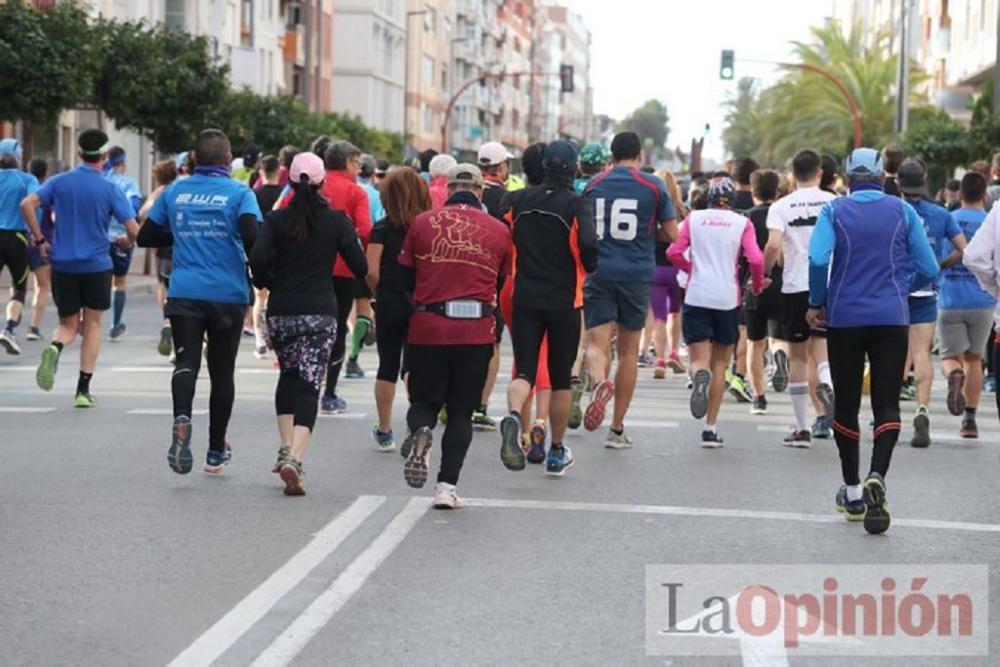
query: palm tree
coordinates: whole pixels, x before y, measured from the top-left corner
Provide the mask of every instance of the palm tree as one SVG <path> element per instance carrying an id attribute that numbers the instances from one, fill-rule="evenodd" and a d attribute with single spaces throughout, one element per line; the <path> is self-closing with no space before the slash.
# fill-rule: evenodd
<path id="1" fill-rule="evenodd" d="M 757 112 L 759 92 L 756 80 L 745 76 L 738 81 L 736 93 L 726 101 L 727 112 L 725 118 L 725 126 L 722 132 L 722 139 L 726 152 L 733 157 L 752 156 L 758 155 L 761 138 L 758 113 Z"/>

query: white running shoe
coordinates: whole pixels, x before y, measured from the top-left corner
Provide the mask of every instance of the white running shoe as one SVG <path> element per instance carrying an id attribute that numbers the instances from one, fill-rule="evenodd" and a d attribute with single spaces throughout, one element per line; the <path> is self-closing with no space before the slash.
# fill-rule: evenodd
<path id="1" fill-rule="evenodd" d="M 456 486 L 442 482 L 436 483 L 433 500 L 433 507 L 436 509 L 460 509 L 464 507 L 462 499 L 457 495 Z"/>
<path id="2" fill-rule="evenodd" d="M 0 334 L 0 343 L 6 350 L 7 354 L 12 355 L 21 355 L 21 349 L 15 335 L 9 331 L 5 329 Z"/>
<path id="3" fill-rule="evenodd" d="M 613 449 L 618 450 L 629 449 L 633 447 L 633 441 L 626 433 L 616 434 L 613 431 L 609 430 L 604 446 L 608 449 Z"/>

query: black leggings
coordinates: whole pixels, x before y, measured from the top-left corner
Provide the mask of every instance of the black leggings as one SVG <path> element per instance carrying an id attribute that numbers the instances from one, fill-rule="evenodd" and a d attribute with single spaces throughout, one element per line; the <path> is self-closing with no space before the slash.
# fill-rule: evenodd
<path id="1" fill-rule="evenodd" d="M 354 301 L 355 284 L 356 280 L 352 277 L 347 278 L 334 275 L 333 280 L 337 311 L 337 337 L 328 361 L 325 394 L 332 397 L 336 395 L 337 385 L 345 357 L 348 334 L 348 321 Z"/>
<path id="2" fill-rule="evenodd" d="M 548 370 L 553 391 L 569 390 L 571 386 L 572 367 L 576 359 L 580 338 L 580 312 L 576 309 L 560 309 L 548 310 L 518 307 L 515 302 L 510 326 L 517 377 L 534 386 L 539 360 L 540 347 L 544 336 L 548 334 Z"/>
<path id="3" fill-rule="evenodd" d="M 441 407 L 447 407 L 448 421 L 441 443 L 442 454 L 438 482 L 457 484 L 467 451 L 472 439 L 472 413 L 478 407 L 493 353 L 493 344 L 443 346 L 409 345 L 409 377 L 410 407 L 407 415 L 408 427 L 412 433 L 422 427 L 435 428 Z"/>
<path id="4" fill-rule="evenodd" d="M 375 306 L 375 317 L 378 324 L 376 331 L 376 338 L 379 361 L 377 379 L 395 384 L 402 374 L 406 373 L 408 366 L 407 348 L 406 343 L 409 321 L 413 311 L 411 303 L 403 293 L 389 289 L 379 290 Z"/>
<path id="5" fill-rule="evenodd" d="M 315 425 L 318 409 L 319 392 L 313 384 L 301 377 L 297 371 L 293 370 L 289 372 L 282 371 L 279 375 L 275 396 L 276 415 L 280 416 L 285 415 L 293 415 L 293 426 L 303 426 L 312 431 Z"/>
<path id="6" fill-rule="evenodd" d="M 182 415 L 190 417 L 202 358 L 202 345 L 207 333 L 207 351 L 206 358 L 211 385 L 209 405 L 209 445 L 211 450 L 222 451 L 225 446 L 227 429 L 231 417 L 235 394 L 234 372 L 246 307 L 233 304 L 221 304 L 189 300 L 172 300 L 165 309 L 170 319 L 174 348 L 176 352 L 176 365 L 172 378 L 173 413 L 175 418 Z"/>
<path id="7" fill-rule="evenodd" d="M 850 485 L 859 485 L 859 447 L 860 435 L 859 414 L 866 356 L 870 365 L 871 391 L 871 405 L 875 421 L 873 450 L 870 471 L 886 476 L 901 427 L 899 397 L 908 348 L 908 326 L 872 326 L 871 327 L 829 328 L 827 338 L 829 361 L 835 397 L 834 432 L 841 460 L 844 483 Z"/>

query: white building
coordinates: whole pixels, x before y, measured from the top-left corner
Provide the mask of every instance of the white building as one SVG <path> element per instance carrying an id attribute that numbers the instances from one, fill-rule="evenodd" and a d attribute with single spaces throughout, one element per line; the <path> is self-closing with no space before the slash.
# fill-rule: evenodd
<path id="1" fill-rule="evenodd" d="M 405 23 L 408 19 L 404 0 L 336 0 L 334 5 L 336 34 L 333 50 L 333 83 L 332 104 L 335 111 L 359 115 L 365 123 L 379 130 L 402 132 L 404 128 L 404 104 L 406 45 Z"/>

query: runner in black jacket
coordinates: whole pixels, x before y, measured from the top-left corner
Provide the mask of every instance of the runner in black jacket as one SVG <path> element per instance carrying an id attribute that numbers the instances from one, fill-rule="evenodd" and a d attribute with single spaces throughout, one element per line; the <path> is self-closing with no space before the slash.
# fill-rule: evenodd
<path id="1" fill-rule="evenodd" d="M 536 375 L 542 338 L 548 336 L 548 366 L 553 392 L 550 411 L 552 444 L 546 462 L 546 473 L 560 476 L 573 462 L 571 451 L 561 444 L 568 422 L 571 402 L 570 379 L 580 337 L 580 310 L 583 304 L 582 288 L 585 274 L 596 270 L 598 253 L 595 226 L 591 205 L 574 191 L 573 184 L 577 163 L 577 151 L 571 143 L 559 140 L 551 143 L 545 148 L 544 159 L 546 179 L 544 185 L 509 194 L 505 206 L 505 218 L 511 226 L 515 251 L 511 277 L 513 284 L 513 320 L 511 327 L 517 376 L 508 388 L 508 402 L 511 412 L 501 423 L 502 446 L 501 457 L 505 466 L 513 470 L 523 469 L 526 458 L 520 445 L 521 419 L 518 411 L 530 395 Z"/>

